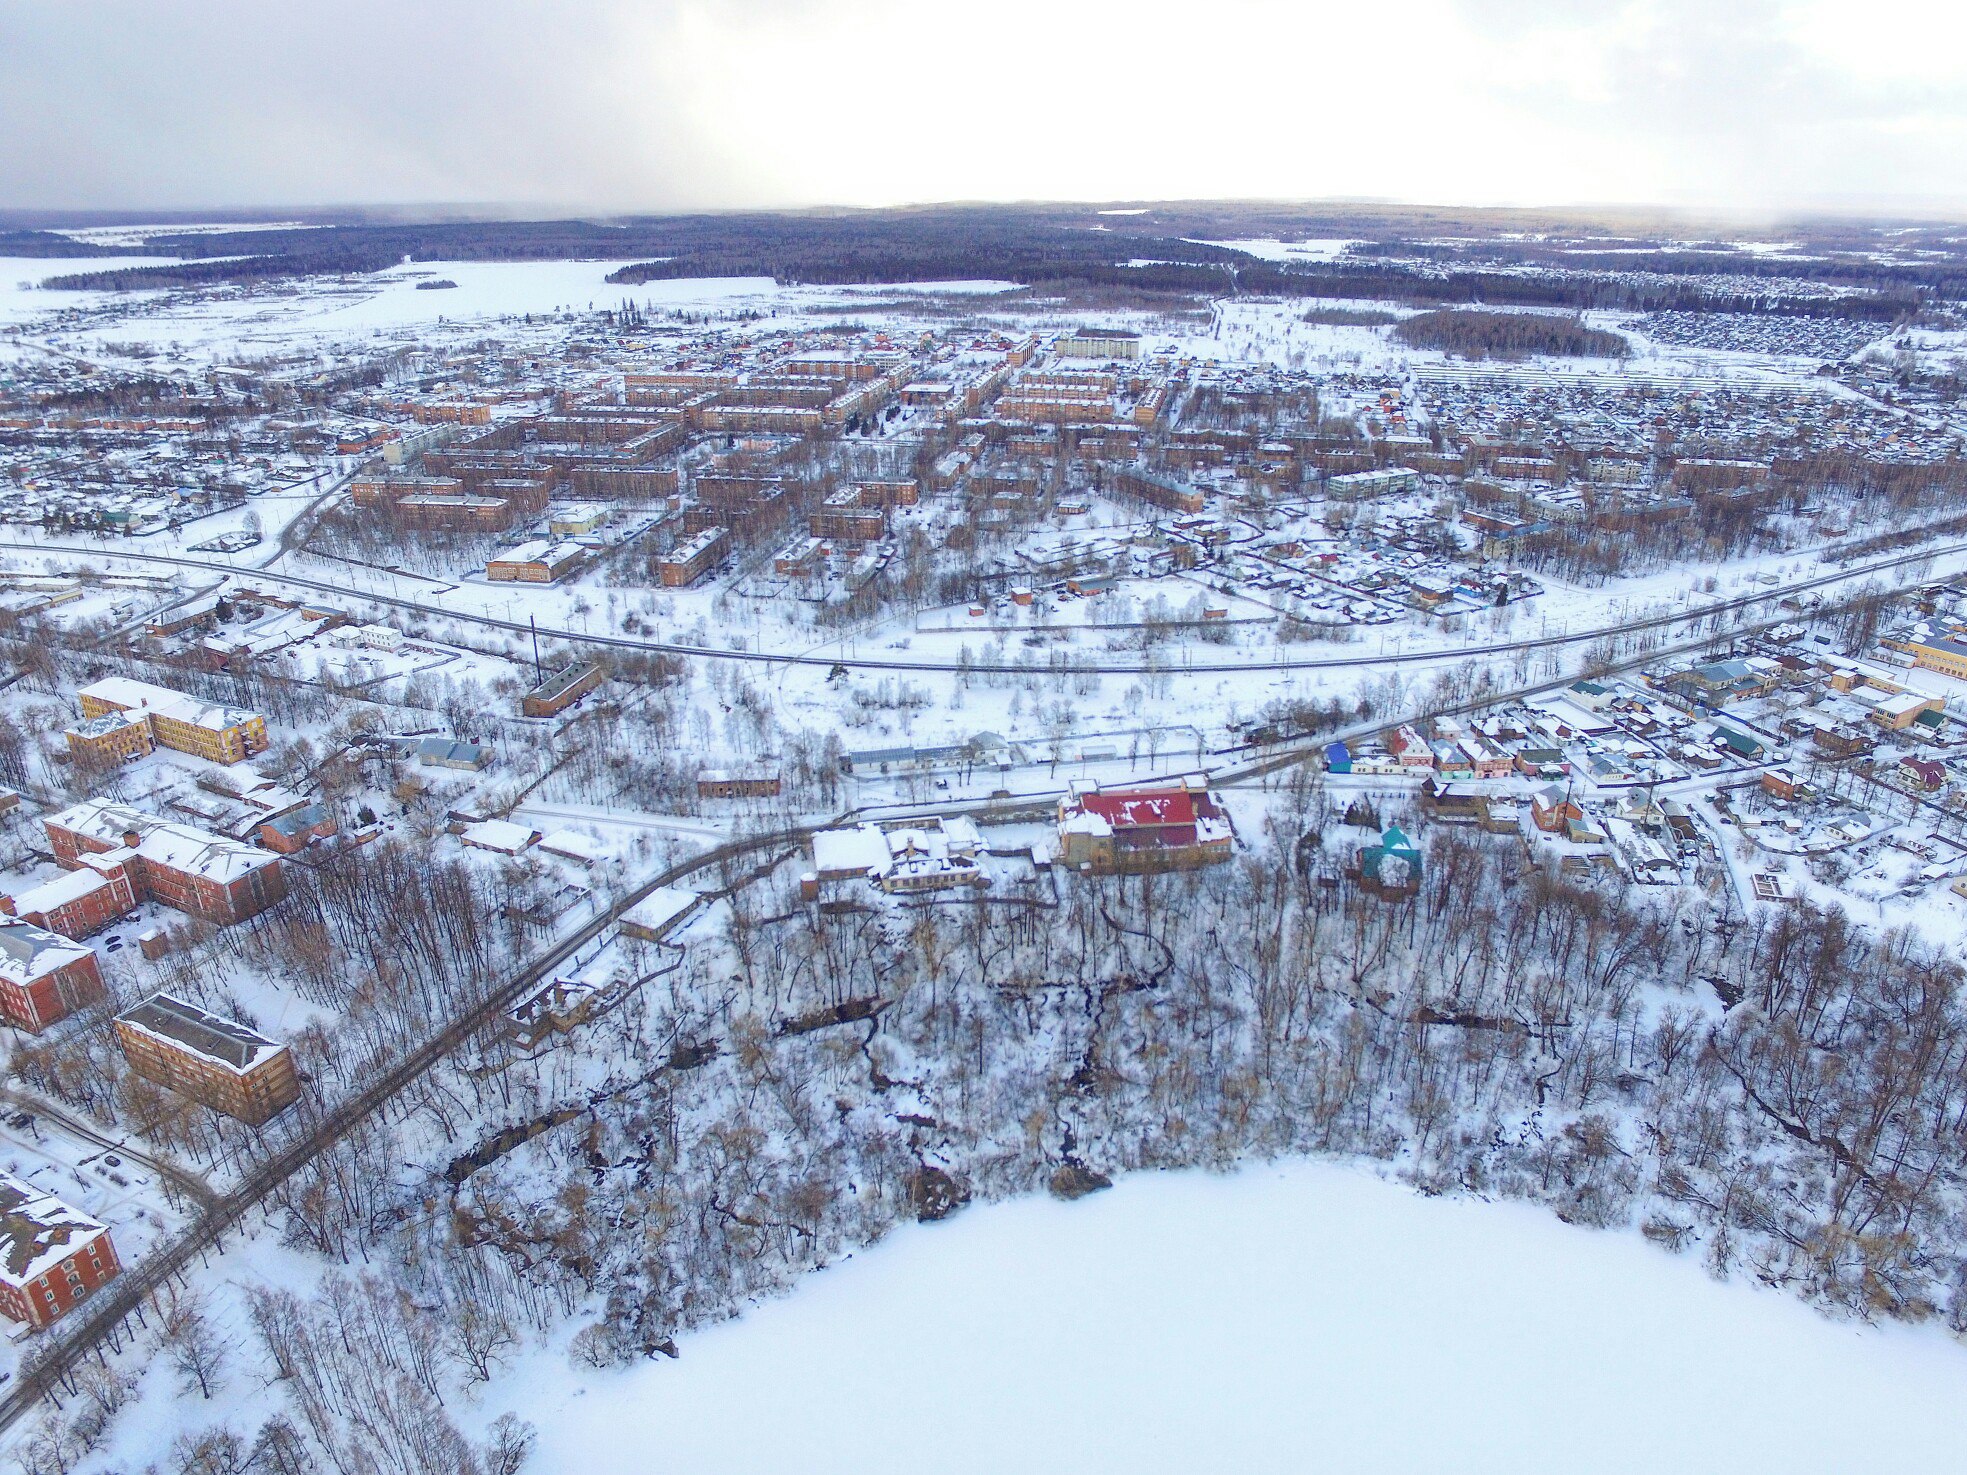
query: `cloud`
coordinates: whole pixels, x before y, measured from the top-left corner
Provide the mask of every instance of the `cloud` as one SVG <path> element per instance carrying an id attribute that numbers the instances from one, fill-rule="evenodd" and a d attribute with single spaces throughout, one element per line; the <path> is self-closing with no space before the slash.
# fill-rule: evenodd
<path id="1" fill-rule="evenodd" d="M 1462 203 L 1661 201 L 1758 208 L 1873 198 L 1967 205 L 1967 81 L 1958 65 L 1967 19 L 1907 0 L 1874 0 L 1861 13 L 1829 0 L 1412 0 L 1395 10 L 1322 0 L 1002 0 L 987 9 L 886 0 L 608 0 L 575 7 L 538 0 L 132 3 L 0 1 L 0 204 L 71 209 L 442 202 L 611 211 L 981 198 L 1390 197 Z"/>

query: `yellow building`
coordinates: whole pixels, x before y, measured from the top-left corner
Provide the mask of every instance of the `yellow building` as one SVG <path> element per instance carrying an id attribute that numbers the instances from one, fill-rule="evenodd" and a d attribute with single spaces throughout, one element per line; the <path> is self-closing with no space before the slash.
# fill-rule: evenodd
<path id="1" fill-rule="evenodd" d="M 1953 677 L 1967 679 L 1967 642 L 1943 636 L 1927 635 L 1911 639 L 1882 639 L 1881 643 L 1911 655 L 1915 667 L 1934 670 Z"/>
<path id="2" fill-rule="evenodd" d="M 65 735 L 71 754 L 76 758 L 104 767 L 146 756 L 155 749 L 150 722 L 143 715 L 120 711 L 111 711 L 89 719 L 66 730 Z"/>
<path id="3" fill-rule="evenodd" d="M 125 726 L 145 726 L 149 742 L 229 765 L 264 751 L 268 744 L 264 717 L 252 711 L 206 702 L 170 689 L 122 677 L 108 677 L 79 690 L 78 698 L 84 722 L 68 733 L 71 751 L 100 751 L 89 746 L 98 743 L 122 757 L 141 755 L 119 747 L 137 740 L 112 737 L 110 729 L 96 719 L 125 714 Z"/>

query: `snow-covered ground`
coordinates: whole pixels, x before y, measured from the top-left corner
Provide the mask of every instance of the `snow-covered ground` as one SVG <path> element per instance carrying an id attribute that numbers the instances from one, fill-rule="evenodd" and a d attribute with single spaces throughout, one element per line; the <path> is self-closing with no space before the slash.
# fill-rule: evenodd
<path id="1" fill-rule="evenodd" d="M 217 361 L 358 341 L 376 334 L 454 324 L 614 308 L 631 301 L 653 316 L 669 312 L 722 315 L 837 311 L 896 296 L 940 294 L 983 297 L 1015 289 L 1013 283 L 981 280 L 832 287 L 781 287 L 768 277 L 687 278 L 621 286 L 605 279 L 625 264 L 621 259 L 524 262 L 416 262 L 369 274 L 179 295 L 159 305 L 155 293 L 48 292 L 39 282 L 64 274 L 172 264 L 173 257 L 62 259 L 0 258 L 0 328 L 18 325 L 33 332 L 48 325 L 35 321 L 65 309 L 127 306 L 128 311 L 104 313 L 81 328 L 62 324 L 53 341 L 65 351 L 99 354 L 112 345 L 144 344 L 193 359 Z M 420 283 L 455 282 L 452 288 L 422 289 Z"/>
<path id="2" fill-rule="evenodd" d="M 1967 1431 L 1967 1359 L 1939 1332 L 1834 1324 L 1780 1293 L 1716 1281 L 1631 1237 L 1568 1229 L 1537 1208 L 1423 1197 L 1339 1166 L 1293 1163 L 1217 1177 L 1191 1173 L 1133 1178 L 1078 1204 L 1022 1200 L 908 1231 L 733 1323 L 683 1340 L 680 1357 L 621 1373 L 578 1371 L 552 1352 L 524 1360 L 487 1395 L 486 1407 L 518 1406 L 540 1426 L 539 1475 L 629 1475 L 662 1464 L 695 1472 L 1050 1469 L 1084 1471 L 1565 1471 L 1575 1475 L 1703 1469 L 1746 1475 L 1949 1465 Z"/>
<path id="3" fill-rule="evenodd" d="M 1287 243 L 1273 238 L 1250 239 L 1199 241 L 1194 244 L 1212 245 L 1238 251 L 1264 261 L 1285 262 L 1327 261 L 1336 259 L 1359 241 L 1343 238 L 1316 238 Z"/>
<path id="4" fill-rule="evenodd" d="M 56 258 L 0 256 L 0 331 L 64 309 L 95 306 L 111 299 L 115 294 L 103 292 L 44 291 L 39 284 L 49 278 L 78 273 L 175 264 L 177 258 L 145 256 Z M 125 300 L 135 301 L 154 294 L 130 294 Z"/>

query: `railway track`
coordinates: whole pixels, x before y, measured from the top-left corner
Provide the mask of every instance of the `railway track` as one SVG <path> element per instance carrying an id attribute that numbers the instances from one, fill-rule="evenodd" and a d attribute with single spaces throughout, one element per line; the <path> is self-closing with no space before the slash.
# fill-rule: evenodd
<path id="1" fill-rule="evenodd" d="M 1901 552 L 1886 558 L 1761 589 L 1694 608 L 1575 631 L 1486 644 L 1384 653 L 1242 661 L 1081 661 L 1058 666 L 1060 674 L 1192 676 L 1450 663 L 1575 646 L 1615 636 L 1697 623 L 1938 558 L 1967 553 L 1967 541 Z M 903 672 L 967 672 L 975 674 L 1044 674 L 1047 668 L 1000 661 L 919 659 L 727 649 L 679 641 L 603 634 L 540 626 L 537 634 L 568 645 L 694 657 L 736 663 Z M 351 589 L 344 584 L 248 566 L 167 555 L 0 541 L 0 550 L 111 559 L 235 575 L 262 584 L 277 584 L 416 614 L 525 635 L 536 632 L 534 625 L 474 611 L 458 610 L 397 595 Z"/>

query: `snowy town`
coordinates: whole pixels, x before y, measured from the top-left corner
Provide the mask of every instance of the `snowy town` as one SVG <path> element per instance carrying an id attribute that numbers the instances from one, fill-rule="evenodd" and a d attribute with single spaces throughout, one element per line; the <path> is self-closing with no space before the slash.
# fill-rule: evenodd
<path id="1" fill-rule="evenodd" d="M 311 1469 L 327 1450 L 388 1445 L 358 1410 L 399 1407 L 424 1444 L 339 1468 L 518 1470 L 530 1447 L 515 1370 L 550 1347 L 559 1376 L 653 1361 L 899 1227 L 1026 1195 L 1073 1203 L 1135 1172 L 1334 1153 L 1422 1191 L 1524 1200 L 1840 1312 L 1967 1331 L 1967 1257 L 1926 1243 L 1959 1214 L 1957 998 L 1967 906 L 1967 308 L 1938 290 L 1908 307 L 1858 277 L 1926 265 L 1937 245 L 1658 240 L 1645 251 L 1713 258 L 1705 275 L 1607 268 L 1625 239 L 1578 227 L 1509 278 L 1625 306 L 1426 307 L 1385 285 L 1461 238 L 1168 240 L 1236 256 L 1253 285 L 1225 295 L 1006 280 L 818 282 L 660 273 L 665 258 L 415 259 L 364 273 L 228 280 L 166 227 L 108 240 L 82 229 L 0 263 L 0 1309 L 0 1440 L 26 1471 Z M 1357 296 L 1293 280 L 1353 270 Z M 144 1421 L 176 1431 L 164 1465 Z"/>

